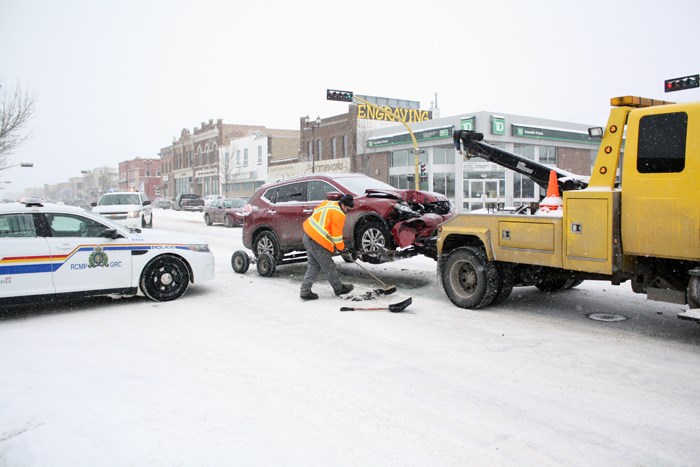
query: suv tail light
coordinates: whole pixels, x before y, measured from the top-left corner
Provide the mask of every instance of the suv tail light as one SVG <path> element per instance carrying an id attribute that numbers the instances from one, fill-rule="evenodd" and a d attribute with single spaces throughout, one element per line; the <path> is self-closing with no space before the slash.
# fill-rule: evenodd
<path id="1" fill-rule="evenodd" d="M 243 211 L 238 214 L 244 217 L 250 215 L 252 212 L 253 208 L 251 204 L 246 204 L 242 210 Z"/>

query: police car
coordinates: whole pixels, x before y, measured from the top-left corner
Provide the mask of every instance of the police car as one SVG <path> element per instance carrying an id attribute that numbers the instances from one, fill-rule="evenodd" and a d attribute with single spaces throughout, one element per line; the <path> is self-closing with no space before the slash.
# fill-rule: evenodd
<path id="1" fill-rule="evenodd" d="M 128 227 L 141 228 L 153 228 L 153 220 L 151 204 L 145 193 L 139 192 L 128 191 L 126 192 L 111 192 L 103 194 L 98 203 L 94 204 L 91 213 L 99 214 L 108 219 Z"/>
<path id="2" fill-rule="evenodd" d="M 156 301 L 167 301 L 177 299 L 185 293 L 191 283 L 205 281 L 214 278 L 214 258 L 205 242 L 184 234 L 154 230 L 145 231 L 120 225 L 76 207 L 28 201 L 29 202 L 0 204 L 0 310 L 3 303 L 18 302 L 31 302 L 61 297 L 109 296 L 120 297 L 137 295 L 139 288 L 145 296 Z"/>

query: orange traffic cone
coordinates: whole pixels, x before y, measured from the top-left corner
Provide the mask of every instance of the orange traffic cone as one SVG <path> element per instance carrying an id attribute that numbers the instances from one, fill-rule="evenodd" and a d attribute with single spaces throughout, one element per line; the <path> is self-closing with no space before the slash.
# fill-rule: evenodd
<path id="1" fill-rule="evenodd" d="M 550 170 L 550 175 L 546 197 L 540 202 L 540 209 L 544 211 L 551 211 L 561 209 L 563 205 L 563 201 L 558 187 L 558 181 L 556 173 L 554 170 Z"/>

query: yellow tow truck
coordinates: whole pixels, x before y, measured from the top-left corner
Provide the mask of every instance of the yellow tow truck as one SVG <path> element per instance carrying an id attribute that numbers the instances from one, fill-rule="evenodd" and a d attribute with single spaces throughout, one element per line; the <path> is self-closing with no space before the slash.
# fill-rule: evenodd
<path id="1" fill-rule="evenodd" d="M 544 214 L 533 208 L 522 208 L 518 211 L 461 214 L 440 225 L 437 241 L 438 279 L 450 300 L 459 307 L 476 309 L 503 302 L 517 285 L 533 285 L 546 292 L 575 286 L 585 280 L 605 280 L 617 285 L 630 280 L 633 292 L 646 294 L 648 299 L 689 305 L 689 309 L 679 314 L 679 318 L 700 322 L 700 103 L 676 103 L 631 96 L 610 99 L 612 107 L 606 128 L 591 128 L 588 134 L 603 138 L 590 177 L 577 176 L 555 169 L 558 190 L 562 196 L 562 208 Z M 530 177 L 543 188 L 548 185 L 551 168 L 487 144 L 480 133 L 456 129 L 454 137 L 457 149 L 468 157 L 479 156 Z"/>

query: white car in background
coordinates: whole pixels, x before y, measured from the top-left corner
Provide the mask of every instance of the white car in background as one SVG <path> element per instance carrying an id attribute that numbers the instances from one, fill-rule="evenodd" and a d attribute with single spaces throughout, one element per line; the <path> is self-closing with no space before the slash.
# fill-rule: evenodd
<path id="1" fill-rule="evenodd" d="M 144 192 L 137 192 L 127 191 L 125 192 L 115 192 L 105 193 L 93 207 L 91 212 L 101 215 L 113 221 L 128 227 L 139 228 L 152 228 L 153 224 L 152 211 L 151 204 Z"/>
<path id="2" fill-rule="evenodd" d="M 62 297 L 110 296 L 121 297 L 138 295 L 139 289 L 145 296 L 155 301 L 168 301 L 177 299 L 186 292 L 191 283 L 198 283 L 214 278 L 214 258 L 206 242 L 187 234 L 156 230 L 144 232 L 117 224 L 77 207 L 45 204 L 38 202 L 0 204 L 0 304 L 19 302 L 34 302 Z"/>
<path id="3" fill-rule="evenodd" d="M 220 195 L 208 195 L 203 198 L 204 199 L 205 207 L 207 207 L 214 201 L 220 199 L 224 199 L 224 196 Z"/>

